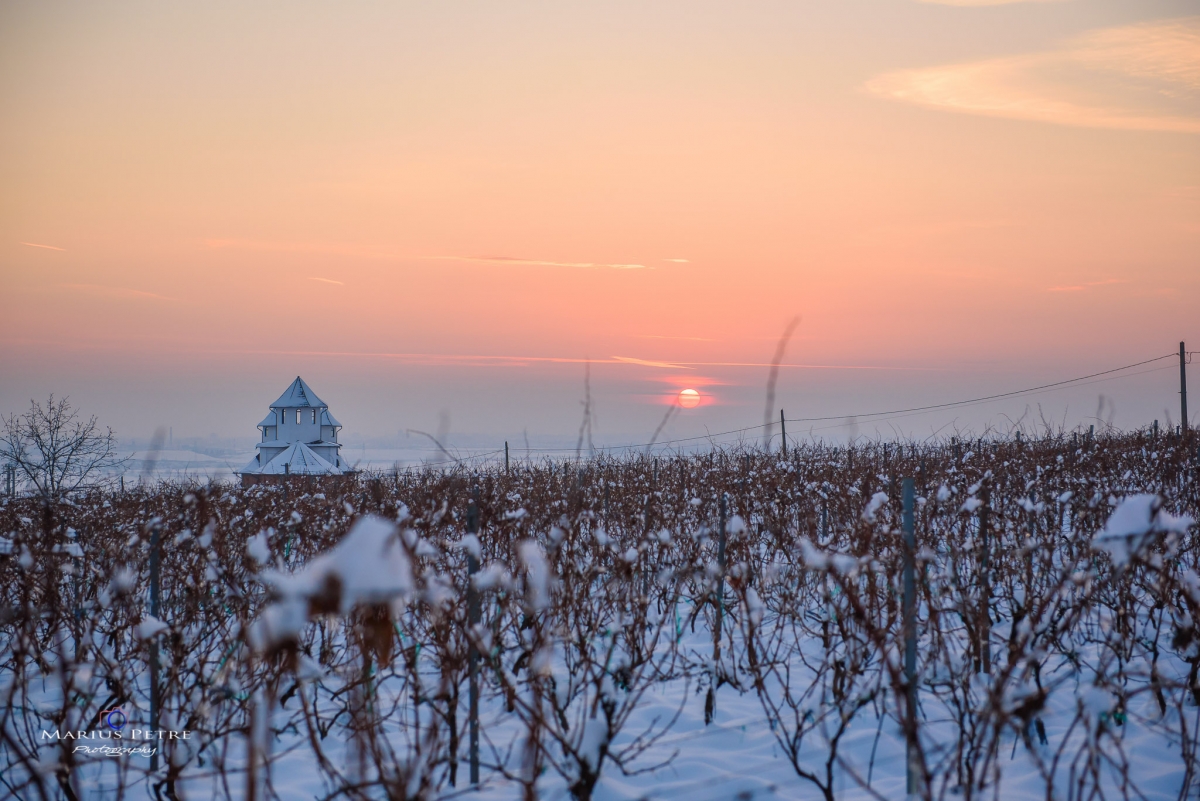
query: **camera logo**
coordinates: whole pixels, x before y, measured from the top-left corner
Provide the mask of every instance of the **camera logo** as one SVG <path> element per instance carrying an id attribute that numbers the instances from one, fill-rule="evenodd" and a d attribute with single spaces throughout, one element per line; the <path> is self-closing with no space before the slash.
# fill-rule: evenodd
<path id="1" fill-rule="evenodd" d="M 100 720 L 110 727 L 114 732 L 120 732 L 124 727 L 128 721 L 128 719 L 124 712 L 118 706 L 111 709 L 100 712 Z"/>

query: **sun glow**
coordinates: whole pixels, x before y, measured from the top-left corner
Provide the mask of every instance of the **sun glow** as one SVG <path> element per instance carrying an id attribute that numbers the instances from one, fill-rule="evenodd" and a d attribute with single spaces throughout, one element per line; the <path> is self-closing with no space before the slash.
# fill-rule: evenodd
<path id="1" fill-rule="evenodd" d="M 694 408 L 699 405 L 701 399 L 699 391 L 693 389 L 687 388 L 680 391 L 678 398 L 679 405 L 684 408 Z"/>

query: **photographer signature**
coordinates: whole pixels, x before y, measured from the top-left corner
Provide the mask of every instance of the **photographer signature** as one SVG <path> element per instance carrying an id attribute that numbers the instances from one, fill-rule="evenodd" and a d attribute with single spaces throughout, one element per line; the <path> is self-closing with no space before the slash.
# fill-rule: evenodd
<path id="1" fill-rule="evenodd" d="M 76 745 L 73 752 L 106 756 L 139 755 L 147 758 L 156 753 L 157 749 L 148 745 L 144 745 L 137 747 L 105 746 L 96 746 Z"/>

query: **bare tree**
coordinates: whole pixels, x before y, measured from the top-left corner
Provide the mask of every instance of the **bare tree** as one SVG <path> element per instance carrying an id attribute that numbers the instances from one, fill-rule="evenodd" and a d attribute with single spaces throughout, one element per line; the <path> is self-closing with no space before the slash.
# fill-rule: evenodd
<path id="1" fill-rule="evenodd" d="M 55 500 L 98 479 L 106 471 L 122 464 L 127 460 L 118 456 L 116 437 L 110 428 L 101 429 L 94 415 L 84 421 L 66 397 L 56 400 L 52 394 L 44 405 L 32 400 L 29 410 L 21 415 L 12 414 L 0 421 L 0 459 L 15 470 L 18 479 L 32 486 L 43 498 Z"/>

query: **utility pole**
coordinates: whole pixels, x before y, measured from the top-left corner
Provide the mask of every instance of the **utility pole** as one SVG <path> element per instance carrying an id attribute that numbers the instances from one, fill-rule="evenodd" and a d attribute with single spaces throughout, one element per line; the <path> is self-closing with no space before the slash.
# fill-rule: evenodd
<path id="1" fill-rule="evenodd" d="M 1181 411 L 1181 433 L 1186 436 L 1188 429 L 1187 395 L 1186 386 L 1186 356 L 1185 343 L 1181 340 L 1179 348 L 1179 352 Z"/>
<path id="2" fill-rule="evenodd" d="M 781 408 L 780 413 L 780 417 L 782 441 L 782 452 L 785 459 L 787 455 L 787 446 L 786 423 L 783 409 Z"/>

